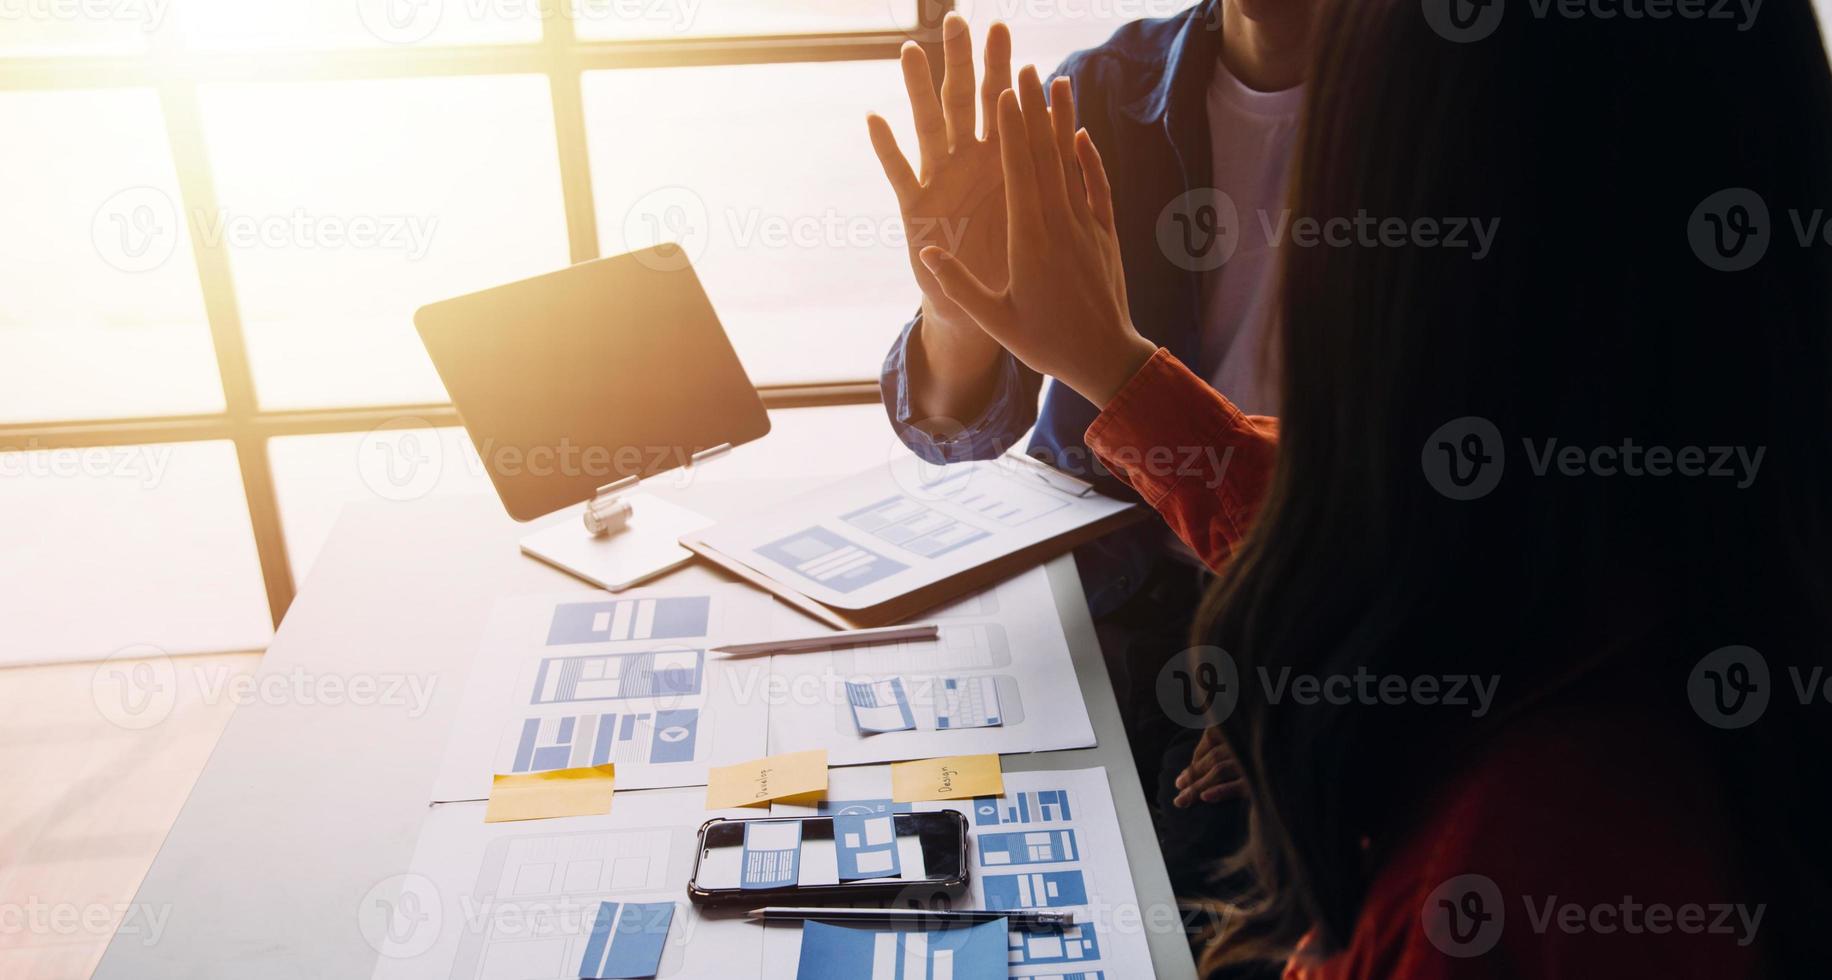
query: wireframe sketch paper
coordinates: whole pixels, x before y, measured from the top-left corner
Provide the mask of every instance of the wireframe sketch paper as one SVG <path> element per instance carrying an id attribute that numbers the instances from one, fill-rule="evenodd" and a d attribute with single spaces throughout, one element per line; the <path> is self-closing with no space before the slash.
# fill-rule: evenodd
<path id="1" fill-rule="evenodd" d="M 706 653 L 711 645 L 762 636 L 770 628 L 774 600 L 745 586 L 707 585 L 691 591 L 634 590 L 616 594 L 580 591 L 507 599 L 499 603 L 480 642 L 434 791 L 436 801 L 483 799 L 489 794 L 492 776 L 615 764 L 619 790 L 705 784 L 708 766 L 757 756 L 766 737 L 768 706 L 760 693 L 769 668 L 768 658 L 728 659 Z"/>
<path id="2" fill-rule="evenodd" d="M 1099 769 L 1006 773 L 1004 796 L 938 803 L 908 804 L 916 811 L 954 809 L 968 818 L 972 867 L 969 896 L 957 903 L 960 907 L 1074 912 L 1076 926 L 1044 931 L 1010 931 L 1005 937 L 1006 977 L 1080 977 L 1084 980 L 1127 980 L 1154 975 L 1142 922 L 1153 921 L 1140 910 L 1105 771 Z M 806 815 L 820 810 L 878 812 L 890 792 L 890 768 L 874 766 L 834 770 L 827 799 L 819 808 L 775 804 L 772 816 Z M 765 927 L 763 976 L 769 980 L 798 980 L 804 946 L 800 927 L 775 922 Z M 847 976 L 876 976 L 864 971 Z"/>
<path id="3" fill-rule="evenodd" d="M 702 791 L 688 787 L 620 794 L 609 816 L 573 817 L 531 822 L 484 824 L 482 802 L 434 806 L 427 816 L 406 874 L 376 872 L 385 881 L 357 912 L 364 935 L 379 951 L 374 980 L 484 980 L 513 977 L 522 980 L 574 980 L 581 977 L 735 978 L 756 975 L 764 931 L 739 919 L 703 917 L 684 895 L 697 852 L 697 829 L 705 818 L 745 816 L 746 811 L 704 812 Z M 653 962 L 652 973 L 634 973 Z"/>
<path id="4" fill-rule="evenodd" d="M 703 544 L 820 603 L 842 610 L 864 610 L 1128 510 L 1131 505 L 1094 493 L 1066 489 L 1032 461 L 1006 459 L 938 466 L 907 456 L 854 475 L 822 489 L 741 519 L 726 521 L 698 535 Z"/>
<path id="5" fill-rule="evenodd" d="M 1012 753 L 1089 747 L 1095 739 L 1046 569 L 1036 568 L 924 616 L 941 626 L 939 639 L 851 647 L 771 657 L 772 689 L 788 693 L 787 704 L 773 705 L 768 716 L 772 752 L 827 747 L 831 765 L 851 765 L 983 752 Z M 853 685 L 868 685 L 875 706 L 882 686 L 898 680 L 910 714 L 907 726 L 900 711 L 893 726 L 888 709 L 861 710 Z M 799 622 L 784 632 L 807 631 L 807 623 Z M 781 616 L 802 617 L 783 606 Z"/>

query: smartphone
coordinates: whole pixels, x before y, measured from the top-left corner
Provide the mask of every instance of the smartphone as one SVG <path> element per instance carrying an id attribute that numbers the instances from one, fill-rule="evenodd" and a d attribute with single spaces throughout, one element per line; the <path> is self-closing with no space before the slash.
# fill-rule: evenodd
<path id="1" fill-rule="evenodd" d="M 835 822 L 832 816 L 710 820 L 700 828 L 698 853 L 688 891 L 692 903 L 703 905 L 802 905 L 909 899 L 930 908 L 937 897 L 959 897 L 967 886 L 967 820 L 954 810 L 876 814 L 847 818 L 842 841 L 835 841 Z"/>

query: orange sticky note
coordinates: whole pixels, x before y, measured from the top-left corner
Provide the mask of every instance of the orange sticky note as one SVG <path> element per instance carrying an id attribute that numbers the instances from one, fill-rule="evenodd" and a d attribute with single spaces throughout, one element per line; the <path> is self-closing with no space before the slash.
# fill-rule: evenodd
<path id="1" fill-rule="evenodd" d="M 614 786 L 614 764 L 522 774 L 495 774 L 484 821 L 488 823 L 559 817 L 607 814 L 610 810 Z"/>
<path id="2" fill-rule="evenodd" d="M 939 758 L 893 764 L 891 768 L 893 801 L 901 803 L 960 799 L 1003 795 L 1002 773 L 999 756 L 988 754 Z"/>
<path id="3" fill-rule="evenodd" d="M 775 800 L 790 802 L 810 802 L 824 795 L 828 784 L 827 753 L 824 748 L 763 758 L 731 766 L 710 768 L 708 775 L 707 809 L 764 805 Z"/>

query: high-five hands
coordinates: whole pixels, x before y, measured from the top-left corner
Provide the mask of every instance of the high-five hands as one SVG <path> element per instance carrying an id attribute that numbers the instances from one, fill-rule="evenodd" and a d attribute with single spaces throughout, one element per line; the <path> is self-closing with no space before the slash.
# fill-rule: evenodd
<path id="1" fill-rule="evenodd" d="M 996 124 L 1007 211 L 1007 284 L 985 274 L 971 261 L 933 244 L 920 250 L 919 258 L 940 285 L 941 291 L 985 332 L 1032 369 L 1060 380 L 1097 406 L 1105 406 L 1157 349 L 1135 330 L 1130 318 L 1109 183 L 1099 154 L 1085 130 L 1076 130 L 1074 100 L 1068 78 L 1054 79 L 1048 106 L 1034 66 L 1020 72 L 1018 90 L 999 93 Z"/>
<path id="2" fill-rule="evenodd" d="M 957 13 L 949 13 L 943 24 L 944 79 L 939 100 L 933 87 L 928 59 L 922 48 L 911 41 L 901 52 L 901 63 L 920 148 L 920 175 L 911 168 L 884 118 L 873 113 L 867 121 L 873 147 L 897 197 L 908 243 L 910 261 L 923 295 L 924 338 L 979 346 L 975 352 L 988 361 L 998 348 L 944 292 L 919 257 L 922 248 L 945 244 L 983 280 L 1002 286 L 1007 279 L 1005 213 L 995 111 L 998 95 L 1011 87 L 1010 31 L 1000 22 L 988 30 L 985 52 L 985 77 L 979 98 L 985 125 L 984 136 L 977 135 L 972 41 L 966 21 Z"/>

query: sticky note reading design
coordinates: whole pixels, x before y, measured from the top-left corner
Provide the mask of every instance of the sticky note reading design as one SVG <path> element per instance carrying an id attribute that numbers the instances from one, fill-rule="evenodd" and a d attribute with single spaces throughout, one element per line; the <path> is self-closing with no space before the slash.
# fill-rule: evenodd
<path id="1" fill-rule="evenodd" d="M 775 800 L 790 802 L 812 802 L 825 793 L 828 779 L 826 750 L 819 749 L 768 757 L 736 765 L 710 768 L 708 775 L 707 809 L 764 805 Z"/>
<path id="2" fill-rule="evenodd" d="M 1002 774 L 998 755 L 974 755 L 932 759 L 891 764 L 893 800 L 897 802 L 915 802 L 960 799 L 982 796 L 1003 796 Z"/>
<path id="3" fill-rule="evenodd" d="M 610 811 L 614 786 L 614 764 L 606 764 L 584 768 L 562 769 L 536 773 L 495 775 L 484 819 L 486 823 L 573 816 L 606 814 Z"/>

